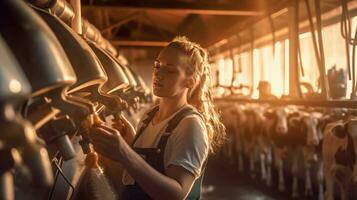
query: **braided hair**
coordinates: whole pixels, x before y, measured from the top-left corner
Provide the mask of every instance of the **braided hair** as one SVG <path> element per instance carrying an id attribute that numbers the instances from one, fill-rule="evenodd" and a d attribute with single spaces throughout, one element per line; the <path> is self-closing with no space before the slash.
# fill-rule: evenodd
<path id="1" fill-rule="evenodd" d="M 167 47 L 175 48 L 187 56 L 185 68 L 185 73 L 189 76 L 193 76 L 195 83 L 193 87 L 189 89 L 187 97 L 187 102 L 196 108 L 200 113 L 203 117 L 204 122 L 206 126 L 208 135 L 209 145 L 210 152 L 214 153 L 217 148 L 223 143 L 225 136 L 225 128 L 223 124 L 220 120 L 220 117 L 214 106 L 212 96 L 209 88 L 211 80 L 211 74 L 210 65 L 208 61 L 208 52 L 198 44 L 193 42 L 189 41 L 187 37 L 180 36 L 176 37 L 169 43 Z"/>

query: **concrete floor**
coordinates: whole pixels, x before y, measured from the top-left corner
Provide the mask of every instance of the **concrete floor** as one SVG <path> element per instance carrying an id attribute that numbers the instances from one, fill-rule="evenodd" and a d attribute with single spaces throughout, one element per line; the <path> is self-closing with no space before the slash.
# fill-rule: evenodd
<path id="1" fill-rule="evenodd" d="M 248 178 L 248 176 L 244 174 L 239 174 L 236 169 L 235 171 L 233 166 L 229 165 L 223 160 L 216 158 L 211 158 L 208 163 L 204 179 L 202 194 L 202 199 L 205 200 L 287 200 L 291 199 L 287 193 L 278 193 L 276 189 L 272 188 L 270 189 L 265 187 L 261 184 L 259 180 L 255 180 Z"/>

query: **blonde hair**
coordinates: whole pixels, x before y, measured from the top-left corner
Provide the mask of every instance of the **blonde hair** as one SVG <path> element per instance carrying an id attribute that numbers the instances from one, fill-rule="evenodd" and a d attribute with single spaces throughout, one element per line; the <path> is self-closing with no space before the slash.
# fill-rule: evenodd
<path id="1" fill-rule="evenodd" d="M 187 56 L 187 63 L 185 67 L 186 75 L 193 76 L 195 83 L 194 87 L 190 88 L 188 92 L 187 99 L 188 103 L 195 107 L 199 111 L 202 116 L 207 129 L 209 144 L 210 152 L 214 153 L 217 148 L 223 143 L 225 136 L 225 129 L 224 125 L 220 121 L 220 117 L 214 106 L 212 97 L 209 88 L 211 80 L 211 74 L 210 65 L 208 61 L 208 55 L 207 51 L 198 44 L 193 42 L 189 41 L 187 37 L 178 36 L 173 39 L 168 45 L 167 47 L 175 48 Z"/>

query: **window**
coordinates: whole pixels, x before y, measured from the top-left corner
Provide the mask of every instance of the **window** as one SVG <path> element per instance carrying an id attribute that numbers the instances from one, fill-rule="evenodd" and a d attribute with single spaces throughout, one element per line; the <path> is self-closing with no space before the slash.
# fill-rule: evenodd
<path id="1" fill-rule="evenodd" d="M 216 61 L 217 65 L 220 72 L 219 81 L 222 85 L 227 86 L 231 85 L 233 66 L 237 67 L 234 81 L 234 85 L 247 85 L 252 87 L 253 93 L 253 98 L 258 98 L 258 93 L 257 88 L 259 81 L 264 80 L 270 82 L 273 94 L 279 97 L 284 94 L 289 95 L 289 40 L 285 39 L 275 43 L 275 55 L 273 55 L 272 44 L 259 47 L 253 49 L 253 59 L 251 59 L 251 51 L 247 51 L 236 53 L 233 57 L 233 62 L 231 58 L 220 59 Z M 334 66 L 338 69 L 343 69 L 347 75 L 348 71 L 347 66 L 345 42 L 340 33 L 340 22 L 324 27 L 322 31 L 324 45 L 325 65 L 326 72 Z M 299 35 L 302 64 L 304 74 L 300 73 L 300 82 L 306 82 L 311 84 L 316 93 L 319 88 L 319 78 L 320 74 L 315 54 L 312 40 L 312 36 L 310 32 L 306 32 Z M 352 81 L 347 79 L 347 98 L 351 94 L 352 88 Z M 357 16 L 352 19 L 352 38 L 357 26 Z M 352 48 L 350 45 L 350 56 L 352 60 Z"/>
<path id="2" fill-rule="evenodd" d="M 231 84 L 232 79 L 233 75 L 233 63 L 232 59 L 228 58 L 224 58 L 226 59 L 220 59 L 218 60 L 219 76 L 219 84 L 223 86 L 230 86 Z"/>
<path id="3" fill-rule="evenodd" d="M 340 30 L 340 22 L 323 28 L 322 33 L 324 49 L 325 61 L 325 73 L 334 66 L 336 66 L 336 69 L 343 69 L 347 75 L 348 72 L 347 65 L 346 51 L 345 42 L 341 35 Z M 304 72 L 304 76 L 301 75 L 300 79 L 302 81 L 310 83 L 316 91 L 318 88 L 320 72 L 319 72 L 313 45 L 312 36 L 310 32 L 300 34 L 300 40 L 301 54 Z M 347 80 L 347 96 L 348 98 L 352 90 L 352 81 Z M 357 18 L 355 17 L 352 21 L 352 27 L 356 27 L 357 23 Z M 352 58 L 352 48 L 350 45 L 350 54 Z"/>
<path id="4" fill-rule="evenodd" d="M 283 57 L 287 55 L 284 52 L 284 41 L 280 41 L 275 43 L 275 55 L 273 55 L 273 49 L 271 45 L 264 46 L 260 48 L 255 48 L 253 52 L 253 75 L 254 79 L 253 90 L 254 90 L 253 94 L 253 98 L 257 98 L 258 94 L 257 87 L 260 81 L 268 81 L 271 85 L 271 91 L 274 95 L 279 97 L 286 92 L 286 88 L 288 88 L 288 83 L 289 77 L 288 79 L 289 72 L 285 67 L 284 60 L 289 60 Z"/>

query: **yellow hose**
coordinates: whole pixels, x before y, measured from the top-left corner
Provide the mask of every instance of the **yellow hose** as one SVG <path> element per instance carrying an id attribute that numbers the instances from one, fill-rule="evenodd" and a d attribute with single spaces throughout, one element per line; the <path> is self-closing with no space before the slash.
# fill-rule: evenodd
<path id="1" fill-rule="evenodd" d="M 92 148 L 92 151 L 86 155 L 85 161 L 85 165 L 89 168 L 94 168 L 101 169 L 98 163 L 99 157 L 98 159 L 98 155 Z M 94 125 L 99 125 L 103 123 L 104 123 L 96 113 L 89 115 L 87 119 L 83 121 L 82 125 L 86 128 L 89 128 Z"/>

